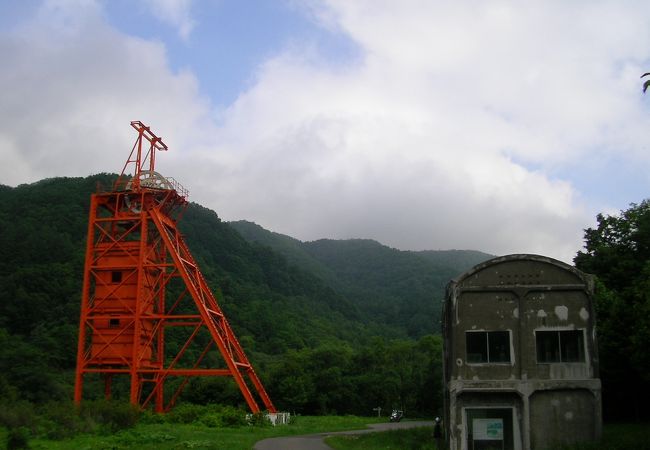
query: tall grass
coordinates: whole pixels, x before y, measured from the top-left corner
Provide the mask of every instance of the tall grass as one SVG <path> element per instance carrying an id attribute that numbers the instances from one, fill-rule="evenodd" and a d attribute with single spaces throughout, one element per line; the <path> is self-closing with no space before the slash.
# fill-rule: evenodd
<path id="1" fill-rule="evenodd" d="M 249 450 L 260 440 L 271 437 L 308 434 L 333 431 L 364 429 L 368 423 L 376 422 L 377 418 L 368 418 L 352 416 L 322 416 L 318 417 L 298 416 L 291 425 L 273 427 L 269 426 L 259 426 L 237 423 L 224 424 L 221 419 L 211 422 L 215 413 L 197 414 L 197 411 L 219 409 L 213 406 L 199 408 L 192 405 L 181 409 L 175 414 L 171 413 L 165 416 L 153 415 L 145 415 L 135 427 L 122 430 L 111 435 L 92 433 L 79 434 L 71 438 L 56 440 L 39 437 L 30 441 L 31 448 L 35 450 L 57 450 L 108 449 L 115 450 L 132 449 L 155 450 L 199 449 L 212 450 Z"/>
<path id="2" fill-rule="evenodd" d="M 414 429 L 401 430 L 359 435 L 345 435 L 333 436 L 326 439 L 326 443 L 336 450 L 386 450 L 390 449 L 399 450 L 436 450 L 431 428 L 416 428 Z M 599 443 L 578 443 L 555 446 L 545 450 L 650 450 L 650 424 L 609 424 L 604 427 L 603 437 Z"/>
<path id="3" fill-rule="evenodd" d="M 336 450 L 366 450 L 370 449 L 385 450 L 437 450 L 433 437 L 433 427 L 422 427 L 420 428 L 415 428 L 365 434 L 353 435 L 342 435 L 327 437 L 325 443 Z"/>
<path id="4" fill-rule="evenodd" d="M 247 421 L 244 410 L 216 405 L 180 405 L 171 413 L 163 415 L 134 411 L 129 405 L 100 401 L 87 403 L 77 410 L 70 404 L 49 404 L 36 409 L 25 404 L 0 405 L 0 447 L 42 449 L 52 450 L 111 449 L 175 450 L 187 448 L 217 450 L 251 450 L 256 442 L 265 438 L 362 429 L 369 423 L 374 423 L 385 419 L 350 416 L 297 416 L 291 425 L 273 427 L 262 421 Z M 415 450 L 436 450 L 431 427 L 353 435 L 341 435 L 328 438 L 327 444 L 339 450 L 376 449 Z M 649 424 L 611 424 L 604 427 L 603 440 L 599 443 L 564 445 L 548 450 L 650 450 Z"/>
<path id="5" fill-rule="evenodd" d="M 636 424 L 608 424 L 604 426 L 602 440 L 597 443 L 580 443 L 568 445 L 558 445 L 551 450 L 650 450 L 650 424 L 644 424 L 638 423 Z"/>

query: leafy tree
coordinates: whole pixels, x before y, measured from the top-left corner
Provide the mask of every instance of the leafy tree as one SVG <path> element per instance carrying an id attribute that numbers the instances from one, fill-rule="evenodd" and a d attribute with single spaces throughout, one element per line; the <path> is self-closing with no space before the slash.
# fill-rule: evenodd
<path id="1" fill-rule="evenodd" d="M 650 346 L 650 200 L 645 200 L 639 204 L 631 204 L 629 208 L 618 215 L 597 215 L 597 227 L 585 230 L 585 250 L 578 253 L 574 260 L 577 267 L 598 277 L 596 301 L 602 380 L 606 414 L 616 417 L 634 416 L 638 418 L 650 416 L 645 405 L 650 396 L 646 387 L 650 380 L 650 357 L 647 350 Z"/>
<path id="2" fill-rule="evenodd" d="M 371 414 L 373 407 L 404 407 L 410 415 L 431 413 L 439 395 L 440 339 L 422 332 L 434 329 L 436 310 L 433 292 L 438 292 L 455 269 L 438 270 L 441 264 L 431 261 L 441 255 L 419 255 L 390 249 L 372 241 L 324 242 L 308 245 L 286 238 L 304 257 L 298 261 L 279 253 L 265 244 L 247 241 L 229 225 L 221 221 L 215 211 L 190 203 L 179 225 L 208 282 L 277 407 L 301 413 Z M 100 185 L 109 188 L 116 175 L 102 174 L 84 178 L 56 178 L 16 187 L 0 186 L 0 401 L 15 404 L 37 404 L 40 412 L 49 401 L 71 399 L 75 362 L 80 297 L 90 194 Z M 243 398 L 230 378 L 196 378 L 185 388 L 183 402 L 241 404 Z M 183 330 L 175 328 L 168 331 L 170 351 L 184 343 Z M 113 384 L 115 400 L 128 396 L 127 380 L 117 377 Z M 103 396 L 99 376 L 86 382 L 88 397 Z M 207 333 L 199 333 L 196 341 L 207 342 Z M 183 288 L 172 283 L 169 292 Z M 169 382 L 181 383 L 177 376 Z"/>
<path id="3" fill-rule="evenodd" d="M 649 86 L 650 88 L 650 80 L 646 80 L 643 84 L 643 92 L 645 93 L 648 88 Z M 643 78 L 649 75 L 650 75 L 650 73 L 646 73 L 642 75 L 641 78 Z"/>

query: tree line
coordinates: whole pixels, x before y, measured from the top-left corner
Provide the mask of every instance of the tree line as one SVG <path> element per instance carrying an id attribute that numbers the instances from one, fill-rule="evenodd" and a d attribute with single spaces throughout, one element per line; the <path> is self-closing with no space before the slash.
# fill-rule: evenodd
<path id="1" fill-rule="evenodd" d="M 376 322 L 369 313 L 315 275 L 290 264 L 286 258 L 264 245 L 248 242 L 212 211 L 191 203 L 179 224 L 192 251 L 237 335 L 278 408 L 306 414 L 341 413 L 372 414 L 372 408 L 406 408 L 414 414 L 432 414 L 434 407 L 422 389 L 437 373 L 430 369 L 439 365 L 440 338 L 424 335 L 414 340 L 396 325 Z M 72 394 L 89 198 L 98 185 L 111 186 L 115 175 L 101 174 L 86 178 L 56 178 L 14 188 L 0 186 L 0 247 L 3 253 L 0 259 L 0 402 L 7 406 L 20 401 L 42 404 L 70 399 Z M 232 380 L 197 378 L 187 387 L 181 401 L 244 404 Z M 96 383 L 94 396 L 101 397 L 101 385 Z M 87 393 L 93 396 L 93 386 L 90 382 Z M 114 390 L 119 395 L 119 381 Z"/>
<path id="2" fill-rule="evenodd" d="M 597 227 L 585 229 L 585 248 L 575 256 L 574 262 L 579 269 L 597 276 L 596 295 L 597 329 L 600 364 L 600 374 L 603 385 L 604 414 L 606 419 L 649 419 L 650 415 L 646 406 L 650 398 L 650 390 L 647 386 L 650 381 L 650 329 L 650 200 L 644 200 L 615 215 L 597 215 Z"/>
<path id="3" fill-rule="evenodd" d="M 387 250 L 370 241 L 351 242 L 349 248 L 338 242 L 291 243 L 312 259 L 312 270 L 298 268 L 291 258 L 267 245 L 244 237 L 207 208 L 191 203 L 180 224 L 194 255 L 277 408 L 303 414 L 372 414 L 375 407 L 405 409 L 409 415 L 431 415 L 441 412 L 441 337 L 434 334 L 438 307 L 419 308 L 422 302 L 438 303 L 442 300 L 425 289 L 432 284 L 439 290 L 442 278 L 460 267 L 445 266 L 437 273 L 421 260 L 436 255 L 417 255 L 417 261 Z M 99 184 L 109 187 L 115 175 L 103 174 L 85 178 L 56 178 L 14 188 L 0 185 L 0 397 L 1 409 L 23 402 L 39 405 L 54 401 L 68 401 L 72 396 L 89 197 Z M 585 248 L 574 258 L 577 268 L 597 276 L 596 309 L 605 418 L 610 419 L 646 419 L 650 366 L 650 202 L 646 200 L 616 215 L 598 215 L 596 227 L 585 230 Z M 186 388 L 182 402 L 244 404 L 233 380 L 196 378 Z M 374 309 L 373 296 L 388 308 L 394 304 L 398 313 L 381 315 Z M 400 261 L 412 274 L 404 278 L 403 267 L 391 267 L 390 261 Z M 356 269 L 362 284 L 348 275 Z M 412 304 L 404 291 L 413 293 Z M 384 279 L 384 287 L 374 287 Z M 101 396 L 100 385 L 94 394 Z"/>

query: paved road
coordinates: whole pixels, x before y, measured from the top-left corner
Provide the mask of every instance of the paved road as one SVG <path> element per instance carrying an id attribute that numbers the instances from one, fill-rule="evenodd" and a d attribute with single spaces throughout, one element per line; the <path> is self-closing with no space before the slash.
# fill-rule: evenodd
<path id="1" fill-rule="evenodd" d="M 388 422 L 384 423 L 371 424 L 368 429 L 338 432 L 322 433 L 309 435 L 271 438 L 260 441 L 255 444 L 254 450 L 333 450 L 323 442 L 324 438 L 332 435 L 341 434 L 361 434 L 401 428 L 408 428 L 428 426 L 433 427 L 433 421 L 403 421 L 405 422 L 392 423 Z"/>

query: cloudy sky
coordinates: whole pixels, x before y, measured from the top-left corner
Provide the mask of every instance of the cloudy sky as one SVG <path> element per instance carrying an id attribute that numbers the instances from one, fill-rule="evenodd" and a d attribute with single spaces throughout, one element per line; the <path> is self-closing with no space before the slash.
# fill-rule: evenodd
<path id="1" fill-rule="evenodd" d="M 0 2 L 0 183 L 14 186 L 56 176 L 86 176 L 95 172 L 120 172 L 136 136 L 128 122 L 141 119 L 166 141 L 171 150 L 157 158 L 159 172 L 180 180 L 190 191 L 190 199 L 215 210 L 225 220 L 245 219 L 303 240 L 364 237 L 401 249 L 475 249 L 497 254 L 534 252 L 569 261 L 582 246 L 583 229 L 594 225 L 597 212 L 614 213 L 650 196 L 650 96 L 642 96 L 640 74 L 650 71 L 650 1 L 584 1 L 284 0 L 27 0 Z"/>

